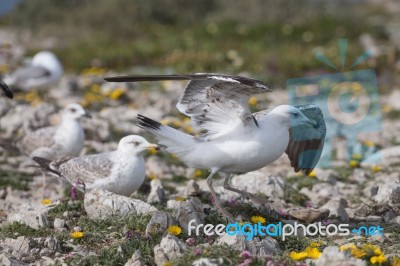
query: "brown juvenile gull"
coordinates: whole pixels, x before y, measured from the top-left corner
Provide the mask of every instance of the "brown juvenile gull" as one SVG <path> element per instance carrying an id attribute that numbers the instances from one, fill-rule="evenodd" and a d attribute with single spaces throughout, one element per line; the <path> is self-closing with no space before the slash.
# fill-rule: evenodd
<path id="1" fill-rule="evenodd" d="M 218 172 L 227 173 L 223 187 L 254 199 L 258 198 L 245 191 L 239 190 L 230 186 L 230 179 L 234 173 L 244 173 L 259 169 L 273 162 L 286 152 L 295 170 L 309 174 L 317 164 L 322 150 L 326 129 L 321 110 L 316 105 L 303 105 L 299 106 L 281 105 L 271 109 L 252 114 L 248 105 L 248 101 L 251 95 L 263 93 L 271 91 L 270 86 L 258 80 L 239 76 L 215 74 L 196 74 L 192 75 L 168 75 L 136 76 L 105 78 L 109 82 L 128 82 L 170 80 L 190 80 L 177 106 L 178 110 L 185 115 L 190 116 L 193 127 L 204 133 L 199 137 L 192 136 L 155 121 L 142 115 L 138 115 L 138 126 L 145 129 L 156 136 L 160 144 L 166 147 L 167 151 L 175 154 L 190 167 L 207 169 L 211 172 L 207 179 L 207 183 L 215 200 L 216 206 L 222 214 L 232 220 L 232 216 L 223 208 L 212 185 L 212 177 Z"/>
<path id="2" fill-rule="evenodd" d="M 145 177 L 145 162 L 143 156 L 144 151 L 150 148 L 159 149 L 158 145 L 149 143 L 143 137 L 135 135 L 131 135 L 125 137 L 120 140 L 117 150 L 110 152 L 73 158 L 69 157 L 54 161 L 47 160 L 39 157 L 32 158 L 40 164 L 42 168 L 52 173 L 76 187 L 83 192 L 95 188 L 102 188 L 120 195 L 129 196 L 141 186 Z"/>
<path id="3" fill-rule="evenodd" d="M 3 91 L 6 97 L 7 97 L 11 99 L 14 97 L 12 96 L 14 96 L 12 91 L 3 80 L 0 79 L 0 87 Z"/>
<path id="4" fill-rule="evenodd" d="M 58 159 L 67 156 L 78 156 L 83 148 L 85 137 L 84 131 L 80 123 L 80 117 L 91 117 L 89 113 L 83 109 L 81 105 L 73 103 L 66 106 L 61 113 L 61 121 L 60 125 L 41 128 L 37 130 L 26 133 L 25 135 L 13 141 L 12 146 L 18 150 L 19 152 L 32 158 L 37 156 L 52 160 Z M 2 146 L 7 145 L 6 141 L 2 140 Z"/>

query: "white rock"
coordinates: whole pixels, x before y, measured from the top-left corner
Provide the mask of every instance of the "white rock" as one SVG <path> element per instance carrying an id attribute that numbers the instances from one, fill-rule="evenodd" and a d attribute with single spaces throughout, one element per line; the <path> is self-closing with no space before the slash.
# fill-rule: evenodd
<path id="1" fill-rule="evenodd" d="M 194 261 L 193 261 L 192 265 L 195 266 L 218 266 L 223 265 L 224 261 L 223 258 L 211 258 L 213 259 L 207 258 L 201 258 Z"/>
<path id="2" fill-rule="evenodd" d="M 0 265 L 5 266 L 22 266 L 27 264 L 23 264 L 9 257 L 5 254 L 0 254 Z"/>
<path id="3" fill-rule="evenodd" d="M 0 242 L 0 250 L 7 249 L 9 249 L 12 256 L 16 258 L 17 259 L 21 259 L 21 258 L 29 255 L 31 250 L 31 241 L 28 237 L 22 236 L 21 236 L 16 239 L 8 238 L 7 238 Z"/>
<path id="4" fill-rule="evenodd" d="M 316 260 L 311 261 L 317 266 L 341 266 L 346 265 L 361 266 L 365 266 L 367 265 L 366 261 L 352 257 L 347 257 L 346 258 L 345 253 L 341 252 L 337 246 L 329 246 L 324 249 L 322 255 Z"/>
<path id="5" fill-rule="evenodd" d="M 242 251 L 245 247 L 245 243 L 246 241 L 245 236 L 236 234 L 232 236 L 225 233 L 221 236 L 219 237 L 215 243 L 217 245 L 221 245 L 225 244 L 235 249 L 235 250 Z"/>
<path id="6" fill-rule="evenodd" d="M 164 252 L 163 248 L 159 245 L 156 245 L 154 248 L 154 260 L 156 265 L 159 266 L 163 266 L 168 260 L 168 258 Z"/>
<path id="7" fill-rule="evenodd" d="M 150 184 L 151 186 L 151 190 L 149 194 L 147 199 L 147 203 L 159 203 L 164 201 L 165 197 L 165 192 L 162 185 L 161 181 L 157 178 L 158 179 L 153 179 Z"/>
<path id="8" fill-rule="evenodd" d="M 400 182 L 396 181 L 392 181 L 379 185 L 377 193 L 373 198 L 377 204 L 382 204 L 396 205 L 400 204 Z"/>
<path id="9" fill-rule="evenodd" d="M 9 214 L 7 218 L 7 222 L 18 222 L 26 224 L 26 225 L 36 229 L 43 228 L 48 228 L 50 225 L 48 218 L 48 211 L 52 208 L 39 203 L 34 203 L 26 203 L 21 205 L 16 211 Z"/>
<path id="10" fill-rule="evenodd" d="M 174 200 L 168 200 L 167 203 L 167 208 L 172 209 L 178 209 L 180 205 L 180 201 Z"/>
<path id="11" fill-rule="evenodd" d="M 236 188 L 241 190 L 245 190 L 251 193 L 260 193 L 264 194 L 269 197 L 274 198 L 283 198 L 284 192 L 284 181 L 280 177 L 276 176 L 270 176 L 260 171 L 251 172 L 233 177 L 231 185 Z"/>
<path id="12" fill-rule="evenodd" d="M 176 216 L 176 219 L 183 230 L 187 232 L 188 230 L 188 225 L 191 220 L 193 220 L 196 222 L 192 223 L 195 226 L 199 224 L 204 223 L 204 218 L 205 216 L 202 202 L 197 198 L 191 198 L 191 199 L 184 201 L 180 202 L 179 208 L 178 208 Z"/>
<path id="13" fill-rule="evenodd" d="M 65 225 L 65 221 L 64 219 L 56 218 L 55 219 L 53 223 L 54 230 L 55 229 L 63 229 Z"/>
<path id="14" fill-rule="evenodd" d="M 341 222 L 346 223 L 348 222 L 349 218 L 349 217 L 345 209 L 348 205 L 347 201 L 343 198 L 336 198 L 330 200 L 325 204 L 322 206 L 320 207 L 323 209 L 327 209 L 331 212 L 330 213 L 329 217 L 338 217 Z"/>
<path id="15" fill-rule="evenodd" d="M 146 228 L 146 234 L 157 234 L 166 232 L 167 228 L 172 225 L 175 224 L 173 218 L 169 213 L 161 211 L 156 211 L 152 216 Z"/>
<path id="16" fill-rule="evenodd" d="M 132 256 L 125 264 L 125 266 L 144 266 L 144 263 L 140 260 L 142 259 L 141 256 L 140 250 L 136 250 Z"/>
<path id="17" fill-rule="evenodd" d="M 136 199 L 129 198 L 124 196 L 115 194 L 111 192 L 101 189 L 93 189 L 85 194 L 84 202 L 84 206 L 88 216 L 92 219 L 100 218 L 104 218 L 108 216 L 117 214 L 121 215 L 136 214 L 149 214 L 158 210 L 154 207 L 140 200 Z"/>
<path id="18" fill-rule="evenodd" d="M 245 249 L 249 251 L 253 256 L 271 256 L 282 252 L 277 241 L 274 238 L 266 236 L 261 240 L 257 238 L 253 238 L 252 240 L 246 242 L 246 244 Z"/>
<path id="19" fill-rule="evenodd" d="M 186 244 L 175 236 L 168 234 L 167 236 L 163 237 L 160 243 L 160 247 L 163 249 L 164 253 L 167 257 L 170 260 L 181 255 L 187 248 L 186 249 Z"/>
<path id="20" fill-rule="evenodd" d="M 198 196 L 200 192 L 200 190 L 199 186 L 196 181 L 197 180 L 191 180 L 189 181 L 185 189 L 185 193 L 184 191 L 185 196 Z"/>

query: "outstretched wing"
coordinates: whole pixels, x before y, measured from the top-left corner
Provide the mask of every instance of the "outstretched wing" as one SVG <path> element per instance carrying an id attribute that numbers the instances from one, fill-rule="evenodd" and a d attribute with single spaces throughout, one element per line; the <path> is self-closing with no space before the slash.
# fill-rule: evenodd
<path id="1" fill-rule="evenodd" d="M 239 76 L 215 74 L 196 74 L 192 75 L 168 75 L 138 76 L 122 77 L 106 78 L 107 81 L 120 82 L 154 81 L 161 80 L 190 80 L 185 90 L 183 95 L 177 105 L 178 110 L 182 113 L 191 117 L 193 127 L 205 131 L 204 140 L 212 140 L 227 134 L 238 127 L 242 127 L 257 126 L 257 122 L 250 111 L 248 104 L 248 100 L 251 95 L 263 93 L 271 91 L 270 86 L 260 81 L 253 79 Z"/>
<path id="2" fill-rule="evenodd" d="M 87 188 L 97 180 L 106 178 L 110 176 L 112 171 L 113 166 L 113 162 L 110 158 L 111 153 L 102 153 L 104 154 L 91 155 L 80 157 L 73 158 L 69 160 L 64 160 L 55 161 L 51 164 L 51 168 L 55 171 L 59 172 L 61 176 L 71 183 L 73 185 L 77 185 L 75 184 L 84 182 Z"/>
<path id="3" fill-rule="evenodd" d="M 312 171 L 318 162 L 322 152 L 326 131 L 326 127 L 322 112 L 319 107 L 310 104 L 308 105 L 299 105 L 295 106 L 306 116 L 317 124 L 314 126 L 306 123 L 302 125 L 293 126 L 289 130 L 290 139 L 286 152 L 291 162 L 291 166 L 295 168 L 295 172 L 302 171 L 307 175 Z"/>
<path id="4" fill-rule="evenodd" d="M 12 96 L 14 96 L 12 91 L 3 80 L 0 79 L 0 87 L 3 91 L 6 96 L 11 99 L 14 97 Z"/>

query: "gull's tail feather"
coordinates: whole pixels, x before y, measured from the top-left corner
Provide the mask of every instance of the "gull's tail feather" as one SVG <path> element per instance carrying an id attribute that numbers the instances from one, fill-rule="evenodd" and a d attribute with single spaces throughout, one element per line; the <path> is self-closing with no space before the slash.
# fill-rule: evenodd
<path id="1" fill-rule="evenodd" d="M 175 154 L 179 157 L 185 154 L 190 151 L 190 147 L 191 147 L 196 143 L 193 137 L 189 135 L 175 129 L 171 127 L 163 125 L 160 123 L 142 115 L 138 115 L 137 126 L 146 130 L 155 135 L 159 141 L 159 144 L 166 146 L 167 151 Z"/>
<path id="2" fill-rule="evenodd" d="M 39 164 L 42 169 L 49 172 L 53 173 L 59 176 L 62 175 L 59 172 L 51 168 L 51 165 L 52 161 L 44 158 L 38 157 L 33 157 L 32 159 Z"/>

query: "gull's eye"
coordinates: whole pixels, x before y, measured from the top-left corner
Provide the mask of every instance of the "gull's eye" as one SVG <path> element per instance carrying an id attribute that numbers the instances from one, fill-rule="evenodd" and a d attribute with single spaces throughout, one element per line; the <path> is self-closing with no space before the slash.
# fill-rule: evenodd
<path id="1" fill-rule="evenodd" d="M 299 117 L 299 113 L 295 112 L 297 113 L 293 113 L 291 114 L 295 117 Z"/>
<path id="2" fill-rule="evenodd" d="M 69 110 L 73 113 L 75 113 L 77 110 L 78 109 L 72 108 Z"/>
<path id="3" fill-rule="evenodd" d="M 136 141 L 132 141 L 131 143 L 136 146 L 140 145 L 140 142 Z"/>

